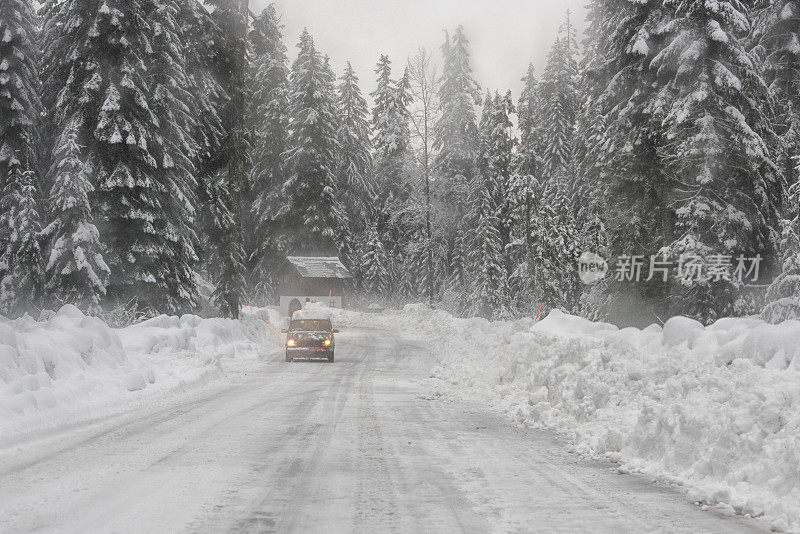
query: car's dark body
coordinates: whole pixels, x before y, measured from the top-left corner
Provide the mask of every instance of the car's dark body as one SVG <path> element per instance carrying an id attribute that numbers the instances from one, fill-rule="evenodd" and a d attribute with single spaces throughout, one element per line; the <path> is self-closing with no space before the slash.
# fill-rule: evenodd
<path id="1" fill-rule="evenodd" d="M 290 362 L 296 359 L 314 359 L 323 358 L 330 362 L 334 361 L 335 340 L 334 335 L 335 331 L 328 319 L 296 319 L 291 321 L 287 331 L 286 346 L 286 361 Z"/>

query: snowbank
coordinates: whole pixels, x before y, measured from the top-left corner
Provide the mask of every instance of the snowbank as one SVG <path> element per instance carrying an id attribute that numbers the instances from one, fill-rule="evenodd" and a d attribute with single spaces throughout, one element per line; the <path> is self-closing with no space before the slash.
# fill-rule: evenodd
<path id="1" fill-rule="evenodd" d="M 359 324 L 397 328 L 426 340 L 440 360 L 433 376 L 443 392 L 483 401 L 520 423 L 551 428 L 570 435 L 576 451 L 603 456 L 619 463 L 621 471 L 643 472 L 685 487 L 690 500 L 732 507 L 737 513 L 767 517 L 775 528 L 800 532 L 800 321 L 771 325 L 756 319 L 723 319 L 708 327 L 688 318 L 674 317 L 663 326 L 621 329 L 555 311 L 542 321 L 491 322 L 481 319 L 457 319 L 419 304 L 375 316 L 333 312 L 338 324 Z"/>
<path id="2" fill-rule="evenodd" d="M 280 343 L 278 334 L 265 323 L 263 310 L 237 321 L 221 319 L 203 319 L 193 315 L 157 317 L 136 325 L 121 329 L 113 329 L 97 318 L 84 316 L 76 307 L 67 304 L 48 320 L 39 322 L 26 316 L 11 322 L 0 317 L 0 442 L 19 435 L 98 416 L 111 410 L 124 408 L 125 403 L 207 381 L 221 375 L 225 358 L 257 358 L 261 352 Z"/>

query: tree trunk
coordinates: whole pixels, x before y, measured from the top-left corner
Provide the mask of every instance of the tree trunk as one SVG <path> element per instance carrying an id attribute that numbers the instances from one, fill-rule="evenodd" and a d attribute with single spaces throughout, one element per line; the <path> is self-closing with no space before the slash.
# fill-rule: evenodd
<path id="1" fill-rule="evenodd" d="M 247 39 L 249 7 L 249 0 L 231 0 L 235 5 L 235 10 L 237 14 L 235 32 L 233 44 L 235 53 L 232 68 L 230 84 L 231 109 L 230 140 L 230 149 L 228 165 L 228 184 L 231 197 L 231 210 L 234 221 L 234 225 L 232 238 L 234 248 L 244 249 L 243 208 L 243 193 L 246 182 L 246 171 L 245 114 L 246 99 L 245 92 L 247 61 Z M 233 318 L 239 318 L 239 304 L 242 288 L 236 288 L 235 293 L 228 296 L 228 300 Z"/>
<path id="2" fill-rule="evenodd" d="M 432 239 L 431 216 L 430 178 L 429 158 L 427 142 L 427 124 L 426 126 L 426 140 L 424 150 L 424 165 L 425 183 L 426 205 L 426 221 L 427 255 L 427 289 L 429 306 L 433 308 L 434 292 L 433 263 L 433 248 Z"/>

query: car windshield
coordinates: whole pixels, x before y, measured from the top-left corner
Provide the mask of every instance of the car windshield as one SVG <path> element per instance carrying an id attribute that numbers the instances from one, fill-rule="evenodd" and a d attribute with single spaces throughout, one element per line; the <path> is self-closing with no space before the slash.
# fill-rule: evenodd
<path id="1" fill-rule="evenodd" d="M 291 321 L 289 331 L 332 331 L 331 321 L 327 319 L 303 319 L 301 320 L 295 320 Z"/>

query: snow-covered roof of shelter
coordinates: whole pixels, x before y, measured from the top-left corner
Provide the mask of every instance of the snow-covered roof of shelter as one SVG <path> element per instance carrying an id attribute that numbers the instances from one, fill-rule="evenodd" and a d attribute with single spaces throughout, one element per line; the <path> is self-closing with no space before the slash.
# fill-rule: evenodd
<path id="1" fill-rule="evenodd" d="M 289 256 L 286 258 L 295 268 L 302 277 L 307 278 L 352 278 L 352 275 L 342 263 L 338 257 Z"/>

